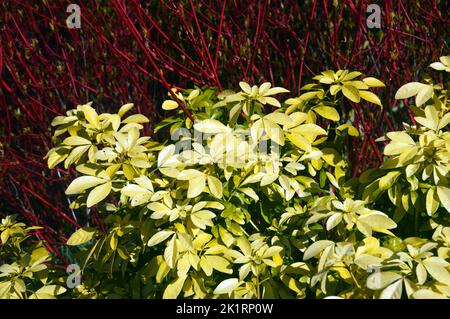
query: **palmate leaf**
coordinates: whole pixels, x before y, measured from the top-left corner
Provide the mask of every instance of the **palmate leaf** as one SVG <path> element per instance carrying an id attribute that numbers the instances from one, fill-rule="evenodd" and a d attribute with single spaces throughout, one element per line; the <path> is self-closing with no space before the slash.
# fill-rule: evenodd
<path id="1" fill-rule="evenodd" d="M 372 103 L 381 106 L 381 100 L 370 89 L 385 86 L 381 81 L 350 70 L 328 71 L 318 74 L 316 83 L 303 85 L 301 95 L 283 101 L 274 95 L 288 91 L 265 82 L 260 86 L 241 83 L 241 92 L 218 93 L 215 89 L 206 95 L 199 89 L 183 91 L 180 96 L 198 121 L 192 122 L 179 112 L 173 112 L 168 124 L 172 133 L 179 127 L 190 132 L 176 140 L 154 141 L 139 134 L 147 117 L 136 114 L 122 120 L 132 104 L 122 106 L 117 114 L 99 114 L 84 106 L 56 120 L 62 148 L 55 155 L 49 152 L 49 165 L 69 158 L 67 165 L 76 163 L 79 176 L 68 187 L 67 194 L 79 195 L 71 207 L 85 209 L 102 202 L 98 209 L 105 217 L 106 226 L 94 242 L 97 232 L 86 228 L 77 231 L 69 238 L 68 245 L 92 244 L 80 257 L 94 279 L 101 275 L 101 279 L 95 289 L 109 295 L 168 298 L 212 298 L 305 297 L 307 290 L 314 296 L 385 298 L 447 296 L 450 279 L 447 262 L 450 242 L 447 227 L 439 223 L 450 208 L 450 193 L 447 180 L 449 139 L 446 127 L 450 122 L 445 95 L 438 85 L 419 84 L 400 89 L 398 97 L 415 97 L 422 109 L 414 108 L 415 125 L 405 124 L 404 130 L 387 134 L 383 165 L 358 179 L 353 173 L 372 162 L 374 158 L 365 156 L 367 147 L 373 148 L 366 140 L 347 137 L 366 133 L 360 120 L 353 123 L 356 113 L 340 114 L 341 110 L 351 108 L 350 102 Z M 347 152 L 359 146 L 359 164 L 349 163 Z M 166 110 L 178 109 L 176 101 L 166 100 L 161 107 Z M 10 242 L 14 237 L 9 229 L 0 234 Z M 115 280 L 117 276 L 126 276 L 126 287 Z M 141 281 L 152 288 L 148 291 L 137 287 Z M 270 149 L 259 152 L 258 146 L 270 144 Z M 264 106 L 282 107 L 271 113 Z M 419 222 L 403 225 L 404 220 L 413 221 L 416 215 Z M 434 230 L 433 239 L 423 237 Z M 379 268 L 379 275 L 370 272 Z M 237 120 L 243 110 L 246 114 Z"/>

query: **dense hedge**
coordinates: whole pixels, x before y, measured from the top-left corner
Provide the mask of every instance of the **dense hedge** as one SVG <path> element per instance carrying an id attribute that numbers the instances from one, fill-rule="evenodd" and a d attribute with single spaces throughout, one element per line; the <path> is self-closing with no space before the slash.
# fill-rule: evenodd
<path id="1" fill-rule="evenodd" d="M 240 81 L 240 91 L 209 89 L 171 90 L 161 108 L 175 113 L 156 126 L 155 131 L 168 129 L 171 138 L 158 142 L 140 133 L 149 119 L 141 114 L 126 115 L 135 106 L 131 103 L 121 106 L 117 113 L 97 113 L 91 101 L 53 119 L 55 145 L 46 156 L 50 169 L 62 163 L 66 169 L 74 165 L 78 175 L 65 190 L 71 199 L 70 208 L 86 218 L 95 206 L 106 227 L 81 227 L 66 241 L 82 276 L 77 284 L 64 286 L 64 277 L 56 270 L 42 265 L 51 258 L 40 241 L 35 248 L 22 245 L 29 230 L 9 217 L 2 221 L 0 257 L 6 261 L 0 268 L 0 298 L 52 298 L 58 296 L 73 298 L 321 298 L 450 298 L 450 131 L 449 82 L 441 83 L 428 79 L 403 85 L 396 93 L 396 99 L 414 98 L 414 124 L 404 124 L 403 130 L 385 134 L 389 141 L 384 150 L 385 159 L 379 168 L 370 168 L 359 176 L 352 177 L 344 139 L 349 136 L 357 137 L 365 133 L 344 118 L 343 111 L 354 104 L 383 106 L 380 100 L 371 90 L 385 86 L 380 80 L 347 70 L 327 71 L 314 77 L 314 82 L 304 85 L 299 96 L 281 100 L 279 96 L 290 92 L 266 82 L 259 86 Z M 436 70 L 450 73 L 450 55 L 430 65 Z"/>
<path id="2" fill-rule="evenodd" d="M 404 83 L 419 79 L 420 70 L 446 53 L 448 46 L 445 30 L 448 25 L 448 14 L 445 1 L 429 0 L 405 4 L 400 1 L 383 1 L 381 28 L 368 29 L 366 22 L 368 1 L 309 1 L 222 1 L 94 1 L 80 4 L 82 16 L 81 29 L 68 29 L 65 23 L 69 1 L 4 1 L 0 4 L 2 33 L 0 40 L 0 200 L 0 215 L 19 214 L 24 222 L 44 227 L 34 231 L 59 264 L 68 264 L 74 258 L 64 245 L 72 232 L 87 223 L 101 229 L 106 229 L 95 207 L 84 214 L 71 210 L 63 192 L 74 175 L 74 171 L 60 168 L 50 171 L 41 160 L 52 146 L 50 124 L 53 118 L 86 101 L 93 101 L 98 112 L 116 113 L 120 104 L 134 102 L 137 111 L 149 117 L 149 123 L 143 123 L 145 134 L 157 141 L 166 140 L 168 130 L 156 131 L 156 125 L 172 114 L 161 107 L 168 90 L 173 87 L 184 89 L 196 86 L 204 91 L 213 86 L 212 93 L 225 88 L 238 89 L 237 83 L 242 80 L 251 83 L 275 82 L 291 91 L 291 96 L 298 96 L 300 87 L 324 69 L 353 69 L 376 76 L 388 86 L 375 91 L 384 107 L 380 108 L 374 104 L 350 104 L 339 110 L 342 120 L 349 121 L 361 132 L 360 138 L 343 135 L 349 175 L 356 176 L 369 167 L 378 167 L 383 161 L 383 144 L 374 141 L 386 132 L 402 129 L 402 122 L 413 122 L 413 114 L 407 107 L 407 100 L 394 100 L 395 91 Z M 433 74 L 441 83 L 445 75 Z"/>

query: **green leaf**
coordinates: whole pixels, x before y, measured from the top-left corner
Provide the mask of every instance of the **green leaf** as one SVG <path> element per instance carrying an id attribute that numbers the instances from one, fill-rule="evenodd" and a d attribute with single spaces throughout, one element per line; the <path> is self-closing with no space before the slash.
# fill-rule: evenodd
<path id="1" fill-rule="evenodd" d="M 91 240 L 95 234 L 95 230 L 91 228 L 80 228 L 75 232 L 71 235 L 67 242 L 67 245 L 74 246 L 80 245 L 87 242 Z"/>
<path id="2" fill-rule="evenodd" d="M 238 103 L 234 105 L 230 111 L 229 115 L 230 121 L 230 125 L 234 125 L 236 122 L 241 112 L 242 108 L 242 104 Z"/>

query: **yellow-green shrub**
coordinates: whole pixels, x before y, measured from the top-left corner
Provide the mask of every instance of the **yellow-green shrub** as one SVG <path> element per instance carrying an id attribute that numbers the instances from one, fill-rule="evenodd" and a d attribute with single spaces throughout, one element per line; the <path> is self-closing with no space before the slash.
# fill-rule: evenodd
<path id="1" fill-rule="evenodd" d="M 448 258 L 450 231 L 443 221 L 448 221 L 447 183 L 449 162 L 449 132 L 442 132 L 449 120 L 447 92 L 435 85 L 420 86 L 416 93 L 421 94 L 417 119 L 424 127 L 407 126 L 407 133 L 389 133 L 390 142 L 384 154 L 391 155 L 380 168 L 361 176 L 362 198 L 347 173 L 348 164 L 344 155 L 343 134 L 358 136 L 361 132 L 349 123 L 342 123 L 339 110 L 351 109 L 348 104 L 369 102 L 381 106 L 381 100 L 369 89 L 384 86 L 379 80 L 346 70 L 323 72 L 315 78 L 316 82 L 303 86 L 301 96 L 280 102 L 279 95 L 289 91 L 266 83 L 255 87 L 241 81 L 239 92 L 195 89 L 174 92 L 196 119 L 193 123 L 172 99 L 165 101 L 161 107 L 176 113 L 156 126 L 155 133 L 170 125 L 171 138 L 162 143 L 139 135 L 147 118 L 138 114 L 124 117 L 133 104 L 122 105 L 117 114 L 98 114 L 90 104 L 81 105 L 53 121 L 57 146 L 48 153 L 48 163 L 51 168 L 62 162 L 67 167 L 74 165 L 80 176 L 73 180 L 65 192 L 75 196 L 71 206 L 82 213 L 96 205 L 107 225 L 107 231 L 82 227 L 69 238 L 68 245 L 79 246 L 79 260 L 83 267 L 84 282 L 73 294 L 78 297 L 195 298 L 295 298 L 337 296 L 348 298 L 450 297 L 450 278 Z M 437 217 L 430 226 L 436 230 L 432 238 L 422 239 L 409 230 L 411 225 L 400 227 L 402 211 L 416 211 L 414 197 L 423 196 L 434 199 L 426 208 L 429 215 Z M 421 166 L 412 174 L 435 168 L 440 174 L 430 177 L 432 185 L 425 188 L 422 182 L 408 181 L 408 163 Z M 438 149 L 439 159 L 425 166 L 428 147 Z M 393 209 L 375 201 L 383 191 L 389 193 Z M 408 208 L 399 205 L 405 193 L 412 201 Z M 421 135 L 418 143 L 405 134 Z M 409 147 L 397 147 L 406 140 Z M 411 153 L 406 161 L 403 151 Z"/>

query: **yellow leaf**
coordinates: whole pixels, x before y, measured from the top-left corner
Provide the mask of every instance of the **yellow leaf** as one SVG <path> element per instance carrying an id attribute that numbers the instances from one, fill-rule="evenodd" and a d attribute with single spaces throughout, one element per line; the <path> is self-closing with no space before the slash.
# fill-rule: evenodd
<path id="1" fill-rule="evenodd" d="M 442 204 L 449 213 L 450 211 L 450 188 L 442 186 L 437 186 L 437 193 Z"/>
<path id="2" fill-rule="evenodd" d="M 134 104 L 132 103 L 127 103 L 127 104 L 122 105 L 118 112 L 119 117 L 121 117 L 132 108 L 133 108 Z"/>
<path id="3" fill-rule="evenodd" d="M 169 145 L 160 151 L 160 152 L 158 156 L 158 162 L 157 160 L 158 167 L 160 167 L 168 161 L 175 153 L 176 148 L 175 145 Z"/>
<path id="4" fill-rule="evenodd" d="M 416 97 L 415 101 L 417 106 L 421 106 L 422 105 L 426 102 L 432 97 L 434 91 L 432 85 L 426 85 L 419 90 L 416 96 Z"/>
<path id="5" fill-rule="evenodd" d="M 320 115 L 325 118 L 334 121 L 339 121 L 340 119 L 339 112 L 338 114 L 337 110 L 332 107 L 324 106 L 318 106 L 320 107 L 315 107 L 313 110 Z"/>
<path id="6" fill-rule="evenodd" d="M 303 136 L 299 134 L 296 134 L 292 132 L 288 132 L 287 131 L 286 136 L 290 142 L 291 142 L 296 146 L 301 149 L 308 152 L 312 150 L 312 146 L 310 142 Z"/>
<path id="7" fill-rule="evenodd" d="M 430 217 L 431 216 L 436 212 L 439 207 L 439 199 L 436 192 L 435 193 L 435 188 L 431 187 L 433 188 L 429 188 L 426 197 L 426 207 L 427 213 Z"/>
<path id="8" fill-rule="evenodd" d="M 65 138 L 62 144 L 73 146 L 86 145 L 90 145 L 91 143 L 92 142 L 88 140 L 79 136 L 72 136 Z"/>
<path id="9" fill-rule="evenodd" d="M 221 181 L 217 178 L 213 176 L 207 175 L 208 186 L 213 196 L 217 197 L 218 198 L 222 198 L 223 194 L 223 190 Z"/>
<path id="10" fill-rule="evenodd" d="M 91 240 L 95 234 L 95 230 L 87 228 L 80 228 L 75 232 L 71 235 L 67 242 L 67 245 L 75 246 L 80 245 Z"/>
<path id="11" fill-rule="evenodd" d="M 99 128 L 99 122 L 98 115 L 94 108 L 91 107 L 90 104 L 86 104 L 82 106 L 82 110 L 87 121 L 95 128 Z"/>
<path id="12" fill-rule="evenodd" d="M 367 77 L 362 80 L 364 83 L 370 87 L 385 87 L 385 84 L 379 80 L 373 77 Z"/>
<path id="13" fill-rule="evenodd" d="M 110 192 L 112 187 L 112 183 L 111 182 L 107 182 L 94 188 L 89 194 L 87 200 L 87 207 L 91 207 L 96 204 L 98 203 L 108 196 Z"/>
<path id="14" fill-rule="evenodd" d="M 365 215 L 361 215 L 358 219 L 360 221 L 366 224 L 372 228 L 383 229 L 391 229 L 397 227 L 397 224 L 385 214 L 380 212 L 373 212 Z"/>
<path id="15" fill-rule="evenodd" d="M 186 275 L 179 277 L 167 285 L 163 295 L 163 299 L 176 299 L 180 293 L 187 277 Z"/>
<path id="16" fill-rule="evenodd" d="M 187 196 L 189 198 L 194 198 L 202 193 L 206 185 L 206 177 L 203 175 L 190 179 L 189 184 Z"/>
<path id="17" fill-rule="evenodd" d="M 272 87 L 274 88 L 270 88 L 267 92 L 263 93 L 261 91 L 261 87 L 259 93 L 265 96 L 278 94 L 282 93 L 286 93 L 290 92 L 290 91 L 284 88 L 280 87 Z"/>
<path id="18" fill-rule="evenodd" d="M 295 123 L 289 116 L 284 113 L 278 112 L 274 112 L 269 114 L 264 117 L 265 119 L 283 126 L 293 126 L 296 124 Z"/>
<path id="19" fill-rule="evenodd" d="M 241 86 L 242 91 L 243 91 L 248 94 L 251 94 L 252 92 L 252 90 L 249 84 L 243 81 L 239 82 L 239 84 L 240 88 Z"/>
<path id="20" fill-rule="evenodd" d="M 359 90 L 355 87 L 351 85 L 345 85 L 342 87 L 342 91 L 345 97 L 352 101 L 356 103 L 359 103 L 360 101 L 360 95 Z"/>
<path id="21" fill-rule="evenodd" d="M 161 231 L 157 233 L 150 238 L 147 244 L 150 247 L 158 244 L 162 242 L 175 233 L 173 232 L 175 231 Z"/>
<path id="22" fill-rule="evenodd" d="M 225 133 L 227 130 L 227 128 L 224 124 L 217 120 L 213 119 L 206 119 L 208 120 L 199 121 L 194 124 L 194 128 L 198 131 L 204 133 L 210 134 Z"/>
<path id="23" fill-rule="evenodd" d="M 365 91 L 361 90 L 359 93 L 361 97 L 362 98 L 372 103 L 376 104 L 380 106 L 382 106 L 381 102 L 377 95 L 369 91 Z"/>
<path id="24" fill-rule="evenodd" d="M 427 86 L 428 85 L 423 84 L 419 82 L 411 82 L 406 84 L 399 88 L 400 89 L 396 92 L 395 99 L 405 99 L 416 95 L 419 91 L 420 90 Z"/>
<path id="25" fill-rule="evenodd" d="M 326 248 L 332 245 L 334 245 L 334 242 L 327 240 L 318 240 L 309 246 L 306 250 L 303 257 L 303 260 L 307 260 L 317 255 L 323 251 Z"/>
<path id="26" fill-rule="evenodd" d="M 414 299 L 447 299 L 445 295 L 444 294 L 440 294 L 431 290 L 427 289 L 420 289 L 416 291 L 412 295 Z"/>
<path id="27" fill-rule="evenodd" d="M 178 108 L 178 103 L 176 101 L 170 100 L 165 100 L 162 105 L 162 108 L 165 110 L 172 110 Z"/>
<path id="28" fill-rule="evenodd" d="M 169 267 L 172 269 L 174 268 L 177 260 L 178 255 L 178 251 L 177 242 L 175 236 L 168 242 L 168 243 L 164 252 L 164 259 Z"/>
<path id="29" fill-rule="evenodd" d="M 445 268 L 449 265 L 446 261 L 442 260 L 444 262 L 442 263 L 433 261 L 440 258 L 436 257 L 432 257 L 423 261 L 423 263 L 426 269 L 431 276 L 438 281 L 447 285 L 450 285 L 450 275 L 449 271 Z"/>
<path id="30" fill-rule="evenodd" d="M 223 281 L 217 286 L 213 293 L 218 295 L 219 294 L 225 294 L 230 293 L 240 285 L 239 280 L 236 278 L 231 278 Z"/>
<path id="31" fill-rule="evenodd" d="M 133 114 L 121 122 L 126 124 L 131 123 L 148 123 L 149 121 L 149 119 L 143 115 L 141 114 Z"/>
<path id="32" fill-rule="evenodd" d="M 83 192 L 83 191 L 87 189 L 106 182 L 104 179 L 92 176 L 81 176 L 72 181 L 72 182 L 67 188 L 65 193 L 68 195 L 78 194 Z"/>
<path id="33" fill-rule="evenodd" d="M 213 255 L 207 255 L 205 257 L 210 265 L 215 269 L 221 272 L 229 274 L 233 273 L 233 271 L 230 266 L 230 263 L 224 258 L 219 256 Z"/>
<path id="34" fill-rule="evenodd" d="M 391 271 L 388 271 L 384 272 L 376 272 L 371 275 L 367 278 L 367 286 L 369 289 L 376 290 L 381 289 L 402 278 L 402 276 L 401 275 Z"/>

